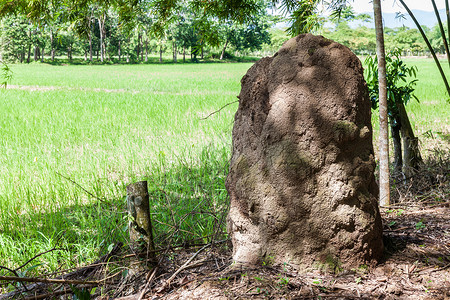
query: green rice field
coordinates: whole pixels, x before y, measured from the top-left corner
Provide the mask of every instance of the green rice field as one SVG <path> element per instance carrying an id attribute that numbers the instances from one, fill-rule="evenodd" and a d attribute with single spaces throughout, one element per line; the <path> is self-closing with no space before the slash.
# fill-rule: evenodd
<path id="1" fill-rule="evenodd" d="M 223 233 L 223 217 L 227 207 L 227 194 L 224 186 L 230 154 L 233 120 L 238 104 L 234 103 L 205 119 L 211 113 L 236 100 L 240 90 L 240 80 L 251 65 L 250 63 L 207 63 L 201 64 L 98 65 L 92 66 L 33 64 L 12 65 L 13 79 L 8 88 L 0 90 L 0 265 L 13 270 L 37 254 L 53 249 L 18 270 L 22 276 L 38 273 L 42 274 L 76 267 L 90 262 L 107 252 L 117 242 L 127 241 L 126 185 L 139 180 L 148 180 L 156 241 L 157 245 L 175 244 L 194 239 L 204 242 Z M 448 149 L 450 137 L 450 107 L 442 81 L 431 59 L 407 59 L 407 63 L 419 67 L 417 93 L 420 103 L 410 103 L 407 107 L 416 132 L 420 139 L 424 156 L 433 149 Z M 373 117 L 375 131 L 378 131 L 376 112 Z M 8 270 L 0 269 L 0 276 L 9 274 Z"/>

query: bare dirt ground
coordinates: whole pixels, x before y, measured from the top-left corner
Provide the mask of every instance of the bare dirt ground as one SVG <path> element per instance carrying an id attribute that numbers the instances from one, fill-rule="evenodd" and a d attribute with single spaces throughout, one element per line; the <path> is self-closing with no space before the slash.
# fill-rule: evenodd
<path id="1" fill-rule="evenodd" d="M 323 272 L 297 273 L 287 265 L 272 265 L 268 263 L 254 268 L 241 270 L 230 268 L 230 252 L 217 250 L 206 252 L 191 264 L 192 268 L 180 272 L 170 285 L 166 285 L 167 279 L 192 254 L 188 252 L 178 254 L 179 258 L 172 262 L 173 266 L 165 270 L 148 285 L 144 299 L 354 299 L 450 299 L 450 226 L 449 201 L 447 205 L 430 209 L 421 207 L 391 209 L 384 213 L 384 221 L 386 256 L 377 266 L 369 267 L 364 266 L 355 270 L 337 270 L 333 273 Z M 139 293 L 121 299 L 138 299 Z"/>
<path id="2" fill-rule="evenodd" d="M 318 271 L 298 273 L 287 264 L 275 265 L 268 261 L 252 268 L 242 269 L 233 266 L 231 260 L 231 246 L 228 240 L 196 245 L 192 243 L 159 249 L 157 267 L 145 261 L 145 255 L 132 254 L 128 248 L 117 246 L 110 253 L 91 265 L 54 278 L 55 281 L 45 282 L 45 278 L 36 278 L 36 283 L 17 285 L 14 291 L 0 295 L 0 299 L 145 299 L 355 299 L 450 299 L 450 157 L 426 161 L 422 170 L 411 178 L 399 178 L 391 180 L 394 204 L 388 208 L 382 208 L 385 251 L 384 259 L 377 266 L 362 266 L 358 269 Z M 0 289 L 5 286 L 5 281 L 0 281 Z"/>

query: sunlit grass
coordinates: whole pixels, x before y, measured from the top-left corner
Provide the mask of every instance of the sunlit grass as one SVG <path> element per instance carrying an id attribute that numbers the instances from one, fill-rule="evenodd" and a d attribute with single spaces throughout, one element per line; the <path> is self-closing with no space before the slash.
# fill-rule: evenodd
<path id="1" fill-rule="evenodd" d="M 54 270 L 64 262 L 66 267 L 94 260 L 114 242 L 126 241 L 125 186 L 137 180 L 148 180 L 155 221 L 155 234 L 159 243 L 179 243 L 186 239 L 197 238 L 219 232 L 217 215 L 209 218 L 197 212 L 217 213 L 226 209 L 226 195 L 224 183 L 231 146 L 231 132 L 236 103 L 205 120 L 201 119 L 228 103 L 235 101 L 240 89 L 240 79 L 251 64 L 165 65 L 102 66 L 56 66 L 32 64 L 28 65 L 13 65 L 14 79 L 9 90 L 0 90 L 0 129 L 0 238 L 4 246 L 0 247 L 0 264 L 13 268 L 40 252 L 56 246 L 65 249 L 39 258 L 33 264 L 44 262 L 33 271 L 43 272 Z M 169 226 L 174 223 L 182 229 L 183 235 Z M 54 259 L 62 255 L 66 256 L 64 260 Z M 58 245 L 50 245 L 57 242 L 56 236 L 60 237 Z M 80 186 L 90 192 L 93 196 L 82 190 Z M 45 238 L 53 242 L 42 243 Z"/>
<path id="2" fill-rule="evenodd" d="M 66 65 L 26 64 L 11 66 L 15 76 L 9 90 L 0 90 L 0 265 L 15 268 L 36 254 L 56 247 L 60 249 L 39 257 L 24 269 L 35 266 L 27 272 L 51 272 L 59 267 L 68 268 L 92 261 L 107 251 L 109 246 L 119 241 L 126 242 L 125 186 L 138 180 L 148 180 L 157 244 L 180 243 L 187 239 L 207 239 L 208 235 L 218 233 L 228 201 L 224 185 L 230 154 L 232 125 L 237 102 L 205 120 L 201 118 L 235 100 L 240 90 L 240 80 L 251 64 L 191 64 L 80 66 Z M 423 149 L 447 143 L 441 136 L 449 133 L 449 112 L 446 92 L 432 60 L 407 60 L 408 64 L 419 65 L 417 92 L 421 104 L 412 102 L 407 107 L 416 133 L 421 140 Z M 378 134 L 377 112 L 373 112 L 375 140 Z"/>

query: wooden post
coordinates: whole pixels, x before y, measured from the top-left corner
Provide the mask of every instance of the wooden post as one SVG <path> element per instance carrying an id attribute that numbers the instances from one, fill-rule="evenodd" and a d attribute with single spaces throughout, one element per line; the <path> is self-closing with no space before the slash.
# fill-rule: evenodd
<path id="1" fill-rule="evenodd" d="M 129 225 L 129 231 L 131 244 L 136 246 L 144 242 L 147 251 L 150 257 L 155 257 L 152 230 L 149 207 L 149 196 L 148 192 L 147 181 L 140 181 L 127 186 L 127 199 L 128 211 L 132 218 Z"/>

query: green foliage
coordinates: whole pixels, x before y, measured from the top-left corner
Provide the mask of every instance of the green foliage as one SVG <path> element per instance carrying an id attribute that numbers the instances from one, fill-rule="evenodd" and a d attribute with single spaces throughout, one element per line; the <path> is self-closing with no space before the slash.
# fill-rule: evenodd
<path id="1" fill-rule="evenodd" d="M 288 286 L 289 282 L 289 278 L 285 276 L 281 275 L 278 276 L 279 280 L 278 283 L 281 287 L 285 287 Z"/>
<path id="2" fill-rule="evenodd" d="M 30 23 L 25 17 L 19 16 L 13 16 L 1 21 L 0 26 L 0 35 L 2 43 L 0 46 L 0 50 L 2 53 L 3 60 L 8 61 L 18 61 L 22 62 L 27 60 L 28 47 L 32 44 L 32 38 L 31 31 L 33 30 L 33 26 Z"/>
<path id="3" fill-rule="evenodd" d="M 406 106 L 412 98 L 418 100 L 414 93 L 416 83 L 417 69 L 415 66 L 407 67 L 405 63 L 400 58 L 400 52 L 396 50 L 386 54 L 386 74 L 387 86 L 388 108 L 388 114 L 392 121 L 398 114 L 397 102 L 403 102 Z M 376 57 L 367 56 L 365 63 L 367 67 L 365 70 L 365 76 L 369 91 L 369 95 L 372 103 L 372 108 L 375 109 L 378 107 L 379 97 L 378 74 L 378 63 Z M 410 78 L 414 78 L 411 81 Z"/>
<path id="4" fill-rule="evenodd" d="M 262 0 L 232 1 L 158 1 L 125 1 L 121 0 L 103 1 L 68 0 L 46 1 L 34 1 L 28 6 L 25 1 L 17 0 L 14 7 L 5 3 L 0 3 L 0 18 L 6 17 L 1 26 L 0 50 L 6 60 L 30 61 L 31 52 L 38 48 L 38 56 L 43 59 L 44 49 L 54 54 L 67 56 L 69 60 L 80 54 L 92 61 L 91 56 L 100 56 L 102 61 L 106 60 L 111 61 L 111 56 L 120 56 L 119 60 L 135 62 L 144 61 L 144 50 L 147 62 L 149 51 L 165 51 L 169 49 L 173 52 L 188 49 L 195 60 L 199 54 L 206 50 L 205 46 L 218 47 L 226 40 L 222 38 L 223 24 L 235 26 L 237 30 L 233 32 L 231 44 L 236 51 L 252 51 L 260 49 L 263 43 L 271 43 L 267 29 L 271 25 L 267 12 L 267 2 Z M 156 39 L 157 47 L 151 41 Z"/>
<path id="5" fill-rule="evenodd" d="M 420 221 L 415 224 L 415 229 L 419 231 L 425 229 L 426 227 L 426 225 L 424 223 L 422 218 Z"/>
<path id="6" fill-rule="evenodd" d="M 12 76 L 12 71 L 9 67 L 9 66 L 2 62 L 0 62 L 1 64 L 0 71 L 1 69 L 0 87 L 3 86 L 5 89 L 7 85 L 11 80 L 13 75 Z"/>
<path id="7" fill-rule="evenodd" d="M 317 7 L 320 1 L 314 0 L 309 0 L 305 1 L 298 1 L 298 3 L 292 7 L 291 16 L 288 18 L 291 24 L 287 31 L 287 32 L 293 36 L 303 33 L 311 32 L 318 28 L 323 20 L 317 13 Z M 282 9 L 288 10 L 288 7 L 285 3 L 289 1 L 283 1 Z"/>
<path id="8" fill-rule="evenodd" d="M 73 294 L 72 299 L 75 300 L 89 300 L 91 299 L 91 295 L 95 293 L 96 288 L 91 289 L 83 287 L 84 288 L 79 288 L 73 285 L 70 285 L 70 289 L 72 290 Z"/>

